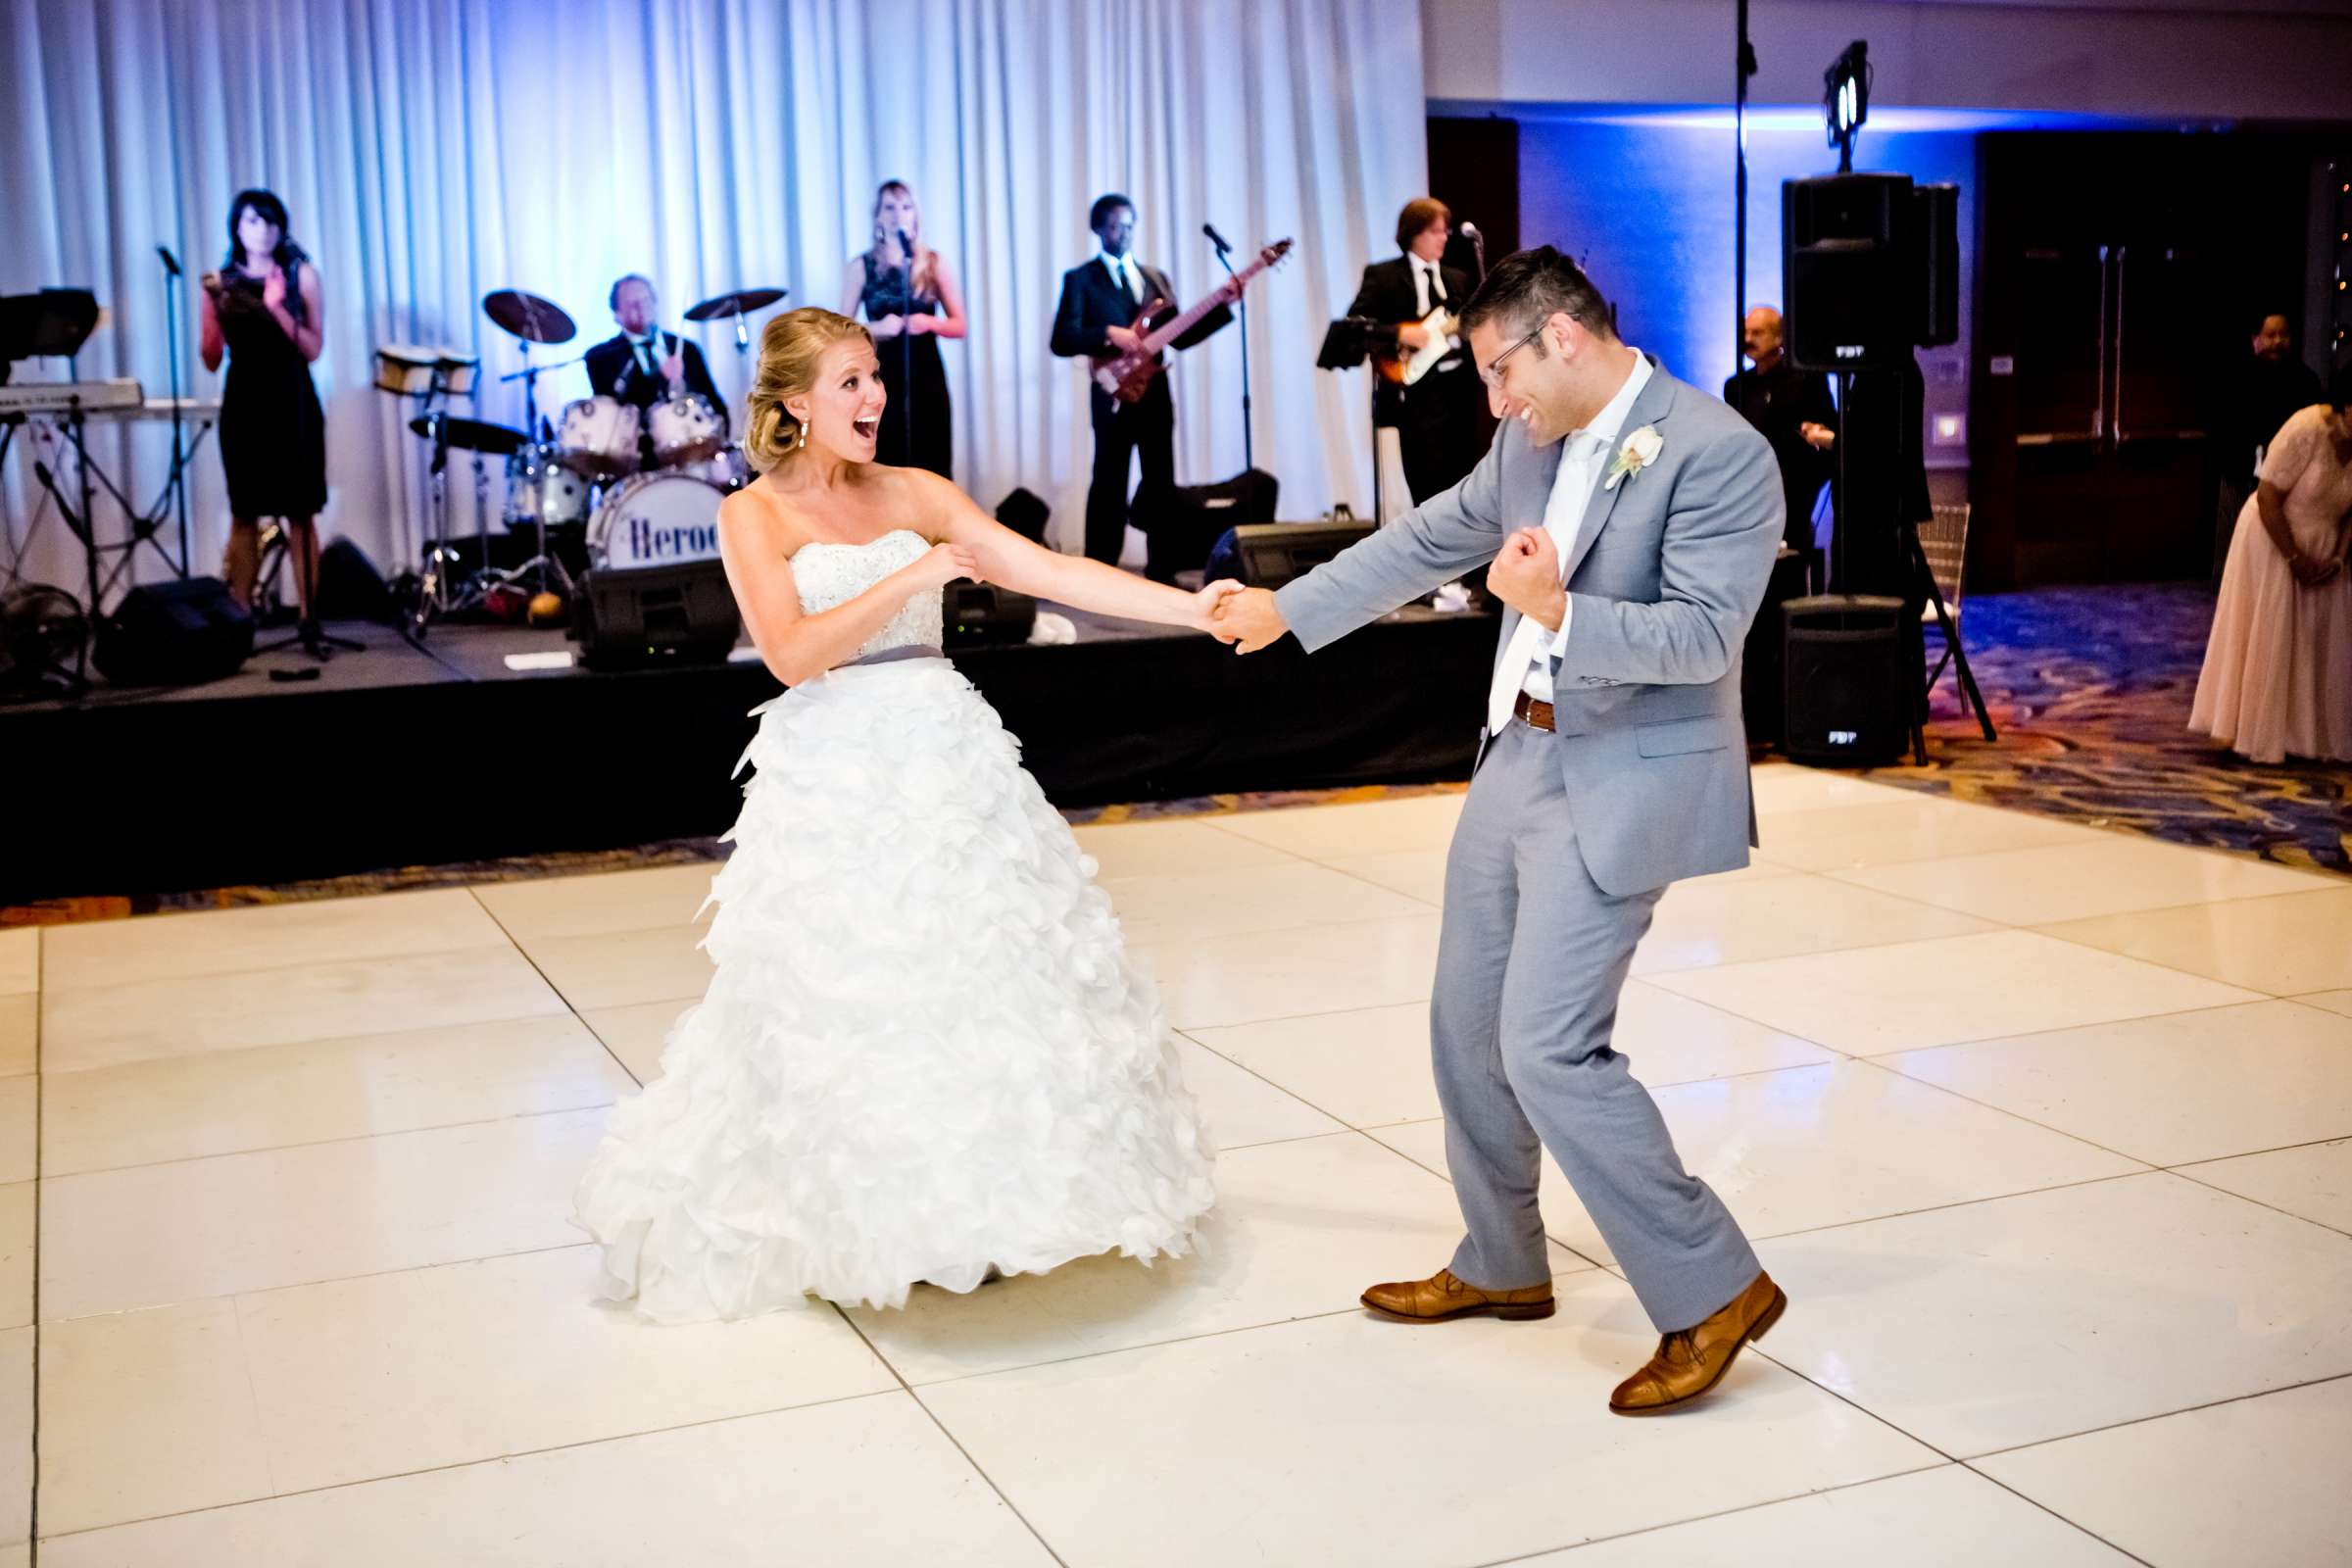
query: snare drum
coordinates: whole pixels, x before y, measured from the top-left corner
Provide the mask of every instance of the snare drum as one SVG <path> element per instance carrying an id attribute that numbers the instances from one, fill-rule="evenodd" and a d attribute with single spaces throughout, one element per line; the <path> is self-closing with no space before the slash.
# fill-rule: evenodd
<path id="1" fill-rule="evenodd" d="M 552 528 L 584 523 L 590 514 L 590 482 L 575 470 L 562 464 L 560 450 L 551 444 L 524 446 L 508 458 L 504 524 L 516 532 L 542 525 Z"/>
<path id="2" fill-rule="evenodd" d="M 446 347 L 430 348 L 416 345 L 386 344 L 377 349 L 374 384 L 380 390 L 416 397 L 436 391 L 463 396 L 472 391 L 478 367 L 478 358 Z"/>
<path id="3" fill-rule="evenodd" d="M 664 467 L 681 466 L 710 458 L 719 451 L 724 440 L 724 427 L 716 411 L 706 397 L 690 393 L 653 404 L 648 411 L 648 428 L 658 464 Z"/>
<path id="4" fill-rule="evenodd" d="M 590 565 L 595 568 L 625 569 L 718 558 L 717 520 L 724 490 L 709 480 L 687 472 L 665 471 L 634 475 L 612 488 L 588 525 L 587 540 Z"/>
<path id="5" fill-rule="evenodd" d="M 639 410 L 611 396 L 598 396 L 568 403 L 563 412 L 557 442 L 564 465 L 594 478 L 631 473 L 638 466 Z"/>

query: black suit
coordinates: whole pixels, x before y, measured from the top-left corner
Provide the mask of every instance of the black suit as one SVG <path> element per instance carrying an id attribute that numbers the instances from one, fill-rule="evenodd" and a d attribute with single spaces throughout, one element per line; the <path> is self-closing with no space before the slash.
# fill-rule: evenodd
<path id="1" fill-rule="evenodd" d="M 1123 404 L 1098 386 L 1089 387 L 1096 450 L 1086 514 L 1086 554 L 1097 561 L 1116 563 L 1131 514 L 1128 486 L 1131 455 L 1140 456 L 1143 475 L 1131 510 L 1136 522 L 1149 533 L 1173 487 L 1173 402 L 1163 370 L 1135 404 Z M 1107 360 L 1118 354 L 1105 335 L 1111 325 L 1130 326 L 1152 295 L 1169 303 L 1153 318 L 1154 327 L 1179 314 L 1178 294 L 1164 271 L 1137 262 L 1147 299 L 1138 303 L 1099 258 L 1065 271 L 1050 348 L 1055 356 Z M 1170 344 L 1179 351 L 1202 341 L 1233 318 L 1229 307 L 1220 304 Z"/>
<path id="2" fill-rule="evenodd" d="M 1814 449 L 1799 432 L 1803 422 L 1819 423 L 1835 431 L 1840 424 L 1826 373 L 1799 370 L 1785 355 L 1768 370 L 1744 369 L 1725 383 L 1723 399 L 1768 439 L 1778 463 L 1785 494 L 1785 542 L 1802 552 L 1814 549 L 1813 512 L 1822 487 L 1831 477 L 1835 461 L 1830 453 Z"/>
<path id="3" fill-rule="evenodd" d="M 1454 485 L 1474 467 L 1481 454 L 1478 413 L 1482 391 L 1465 351 L 1455 348 L 1414 385 L 1406 388 L 1376 374 L 1373 389 L 1375 425 L 1396 427 L 1409 491 L 1415 506 Z M 1424 316 L 1408 257 L 1401 256 L 1366 267 L 1359 289 L 1346 314 L 1389 323 L 1416 322 Z M 1440 265 L 1445 300 L 1431 300 L 1458 312 L 1473 291 L 1468 273 Z"/>
<path id="4" fill-rule="evenodd" d="M 658 372 L 646 371 L 626 334 L 618 334 L 588 350 L 584 360 L 592 395 L 612 396 L 642 411 L 670 397 L 667 380 Z M 719 416 L 722 431 L 730 425 L 728 408 L 714 386 L 700 345 L 675 333 L 657 329 L 658 363 L 674 347 L 682 353 L 683 377 L 687 393 L 706 397 Z M 641 461 L 646 467 L 654 466 L 650 428 L 641 421 L 640 432 Z"/>

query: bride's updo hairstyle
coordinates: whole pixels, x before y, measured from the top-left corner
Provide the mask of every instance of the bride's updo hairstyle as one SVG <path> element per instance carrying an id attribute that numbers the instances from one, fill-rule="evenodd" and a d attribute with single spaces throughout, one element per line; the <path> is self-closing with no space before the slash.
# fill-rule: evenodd
<path id="1" fill-rule="evenodd" d="M 759 471 L 767 472 L 807 443 L 807 431 L 785 406 L 785 400 L 813 391 L 822 355 L 833 345 L 854 338 L 872 343 L 864 325 L 831 311 L 811 307 L 793 310 L 771 319 L 762 332 L 759 362 L 744 422 L 742 448 L 749 464 Z"/>

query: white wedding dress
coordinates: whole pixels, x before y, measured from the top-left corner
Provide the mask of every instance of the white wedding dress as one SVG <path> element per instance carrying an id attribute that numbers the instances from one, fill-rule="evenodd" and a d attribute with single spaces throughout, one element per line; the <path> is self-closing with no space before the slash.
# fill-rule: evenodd
<path id="1" fill-rule="evenodd" d="M 850 663 L 761 706 L 733 854 L 711 884 L 718 907 L 704 945 L 716 965 L 707 996 L 673 1025 L 657 1081 L 617 1107 L 575 1197 L 578 1219 L 603 1247 L 603 1294 L 661 1323 L 739 1317 L 808 1300 L 902 1306 L 916 1282 L 968 1292 L 991 1270 L 1032 1273 L 1111 1250 L 1139 1259 L 1183 1252 L 1213 1197 L 1208 1161 L 1152 984 L 1130 964 L 1111 906 L 1064 821 L 1048 804 L 995 711 L 936 650 L 942 629 L 938 595 L 917 594 Z M 929 542 L 900 529 L 863 545 L 806 544 L 792 562 L 805 612 L 835 607 L 922 556 Z"/>

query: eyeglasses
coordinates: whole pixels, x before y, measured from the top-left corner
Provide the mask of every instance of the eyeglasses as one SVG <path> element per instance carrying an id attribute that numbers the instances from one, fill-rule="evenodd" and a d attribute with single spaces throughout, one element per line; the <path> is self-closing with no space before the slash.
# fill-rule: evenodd
<path id="1" fill-rule="evenodd" d="M 1503 363 L 1522 348 L 1534 341 L 1541 335 L 1544 328 L 1541 323 L 1537 328 L 1529 332 L 1500 352 L 1489 366 L 1480 370 L 1481 379 L 1492 389 L 1498 391 L 1502 390 L 1500 373 Z"/>

